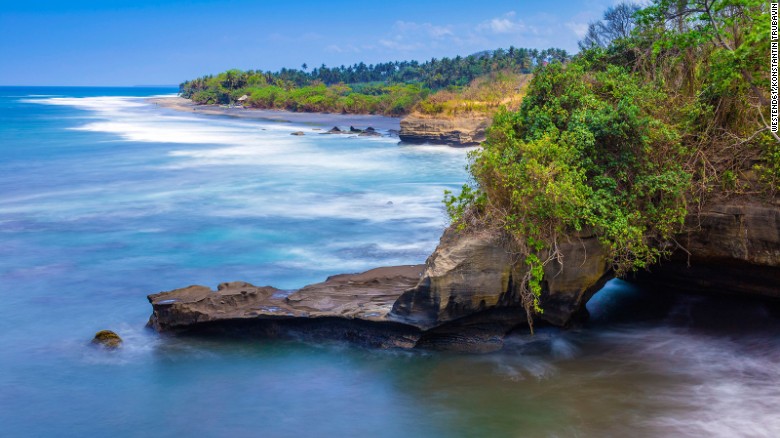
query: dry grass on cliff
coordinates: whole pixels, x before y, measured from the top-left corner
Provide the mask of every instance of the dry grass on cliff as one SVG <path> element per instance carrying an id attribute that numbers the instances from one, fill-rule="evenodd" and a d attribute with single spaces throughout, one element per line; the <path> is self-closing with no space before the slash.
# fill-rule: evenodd
<path id="1" fill-rule="evenodd" d="M 497 112 L 500 107 L 504 106 L 511 110 L 517 110 L 520 105 L 525 94 L 532 75 L 502 71 L 478 78 L 462 89 L 449 90 L 442 90 L 428 97 L 416 106 L 413 114 L 420 116 L 434 116 L 438 118 L 449 118 L 469 116 L 489 116 Z"/>

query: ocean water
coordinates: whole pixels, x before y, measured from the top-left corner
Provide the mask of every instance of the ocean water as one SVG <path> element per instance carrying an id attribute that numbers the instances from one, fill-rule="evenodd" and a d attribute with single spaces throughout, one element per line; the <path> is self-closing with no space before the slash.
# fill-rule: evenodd
<path id="1" fill-rule="evenodd" d="M 162 338 L 143 328 L 151 310 L 145 295 L 184 286 L 236 280 L 293 289 L 341 272 L 355 272 L 383 265 L 421 263 L 433 249 L 447 221 L 441 204 L 442 192 L 465 183 L 466 150 L 429 146 L 400 146 L 395 139 L 315 135 L 317 129 L 331 126 L 205 116 L 163 109 L 145 101 L 150 96 L 169 94 L 176 90 L 132 88 L 0 88 L 0 345 L 0 437 L 152 436 L 387 437 L 682 436 L 780 436 L 780 308 L 768 301 L 681 295 L 673 291 L 641 290 L 620 281 L 613 281 L 588 304 L 593 319 L 578 330 L 542 329 L 536 336 L 512 335 L 502 353 L 478 355 L 372 350 L 338 342 L 240 341 Z M 115 329 L 126 341 L 121 351 L 105 352 L 87 345 L 96 330 Z M 312 135 L 289 136 L 299 129 Z"/>

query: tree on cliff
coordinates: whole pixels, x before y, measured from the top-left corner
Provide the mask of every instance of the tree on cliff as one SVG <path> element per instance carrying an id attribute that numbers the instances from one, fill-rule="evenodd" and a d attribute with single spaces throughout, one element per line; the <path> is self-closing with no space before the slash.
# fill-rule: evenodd
<path id="1" fill-rule="evenodd" d="M 609 8 L 605 11 L 602 20 L 590 23 L 586 34 L 578 44 L 581 50 L 597 47 L 607 48 L 613 41 L 630 37 L 631 33 L 635 27 L 636 23 L 636 13 L 641 9 L 637 4 L 621 3 L 617 5 Z"/>
<path id="2" fill-rule="evenodd" d="M 558 243 L 585 229 L 595 234 L 610 254 L 616 274 L 647 267 L 680 245 L 672 237 L 680 231 L 686 214 L 712 197 L 743 196 L 773 198 L 780 185 L 780 141 L 766 126 L 768 108 L 762 90 L 768 89 L 768 4 L 758 0 L 658 0 L 636 13 L 636 25 L 630 35 L 622 35 L 623 25 L 614 27 L 621 32 L 598 33 L 599 40 L 590 39 L 582 44 L 586 48 L 568 65 L 554 64 L 537 72 L 518 113 L 502 112 L 496 116 L 483 149 L 472 154 L 470 168 L 476 185 L 464 187 L 459 195 L 448 194 L 445 200 L 453 220 L 461 227 L 494 227 L 505 231 L 526 273 L 522 298 L 529 314 L 539 309 L 544 266 L 561 258 Z M 603 48 L 601 42 L 614 35 L 621 35 Z"/>

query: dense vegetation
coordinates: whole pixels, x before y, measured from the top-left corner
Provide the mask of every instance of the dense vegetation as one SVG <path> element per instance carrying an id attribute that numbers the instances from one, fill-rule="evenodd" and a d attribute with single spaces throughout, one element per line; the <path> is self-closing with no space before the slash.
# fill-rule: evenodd
<path id="1" fill-rule="evenodd" d="M 603 21 L 593 24 L 578 56 L 565 65 L 553 64 L 536 72 L 519 112 L 502 111 L 496 116 L 483 149 L 471 154 L 470 170 L 475 183 L 445 200 L 455 222 L 461 227 L 496 227 L 506 232 L 527 270 L 522 293 L 527 312 L 539 311 L 544 265 L 559 259 L 558 243 L 582 230 L 594 233 L 608 250 L 617 275 L 652 264 L 678 245 L 673 236 L 680 231 L 686 214 L 713 196 L 773 196 L 780 187 L 780 139 L 768 129 L 768 98 L 769 24 L 768 3 L 758 0 L 656 0 L 644 9 L 622 4 L 618 15 L 612 7 Z"/>
<path id="2" fill-rule="evenodd" d="M 435 59 L 421 63 L 414 61 L 380 63 L 375 65 L 359 64 L 329 68 L 324 65 L 309 71 L 305 63 L 301 69 L 283 69 L 277 72 L 229 70 L 214 76 L 206 76 L 182 83 L 179 94 L 199 104 L 232 104 L 245 95 L 249 97 L 243 104 L 256 108 L 310 111 L 399 115 L 408 113 L 421 101 L 434 92 L 446 89 L 456 94 L 476 80 L 487 75 L 529 73 L 537 66 L 556 61 L 564 61 L 569 58 L 565 51 L 558 49 L 536 50 L 511 47 L 507 50 L 500 49 L 462 57 Z"/>
<path id="3" fill-rule="evenodd" d="M 531 74 L 518 73 L 508 70 L 501 70 L 475 79 L 468 85 L 464 87 L 450 87 L 432 94 L 421 101 L 415 108 L 417 113 L 436 117 L 461 116 L 465 114 L 485 114 L 490 115 L 502 108 L 517 110 L 521 103 L 531 77 Z"/>

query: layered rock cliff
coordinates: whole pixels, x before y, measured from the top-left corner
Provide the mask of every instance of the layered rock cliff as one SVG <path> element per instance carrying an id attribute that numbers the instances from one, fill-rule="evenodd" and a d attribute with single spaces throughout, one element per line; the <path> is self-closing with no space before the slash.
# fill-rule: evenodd
<path id="1" fill-rule="evenodd" d="M 420 282 L 413 288 L 405 292 L 394 304 L 392 314 L 400 320 L 411 321 L 425 327 L 436 327 L 489 309 L 512 308 L 513 312 L 524 317 L 525 312 L 521 304 L 520 284 L 526 273 L 524 266 L 518 263 L 502 234 L 494 231 L 460 232 L 450 228 L 444 234 L 438 247 L 428 260 Z M 596 238 L 585 233 L 562 243 L 560 249 L 563 256 L 562 263 L 550 263 L 545 268 L 545 277 L 542 287 L 542 320 L 558 326 L 567 326 L 584 311 L 584 305 L 611 277 L 611 270 L 604 250 Z"/>
<path id="2" fill-rule="evenodd" d="M 360 274 L 338 275 L 330 277 L 324 282 L 307 286 L 297 291 L 283 291 L 269 286 L 259 287 L 243 282 L 222 283 L 215 292 L 206 286 L 193 286 L 147 296 L 154 310 L 147 325 L 161 333 L 265 337 L 286 336 L 339 338 L 352 340 L 376 347 L 413 347 L 419 337 L 420 330 L 416 326 L 393 323 L 388 316 L 394 302 L 406 290 L 419 282 L 423 265 L 378 268 Z"/>
<path id="3" fill-rule="evenodd" d="M 291 293 L 268 287 L 258 287 L 244 282 L 222 283 L 216 292 L 205 286 L 194 286 L 148 296 L 154 309 L 148 325 L 160 332 L 184 334 L 218 334 L 234 336 L 283 336 L 332 337 L 351 340 L 378 347 L 429 348 L 476 352 L 492 351 L 501 348 L 506 334 L 516 329 L 528 330 L 528 321 L 519 296 L 519 282 L 525 273 L 515 262 L 500 233 L 487 231 L 467 233 L 449 229 L 444 234 L 436 250 L 422 266 L 380 268 L 360 274 L 340 275 Z M 544 321 L 564 327 L 583 312 L 584 304 L 611 276 L 603 250 L 595 238 L 583 234 L 566 243 L 560 248 L 565 253 L 563 264 L 547 268 L 543 291 Z"/>
<path id="4" fill-rule="evenodd" d="M 402 142 L 417 144 L 440 144 L 454 146 L 475 146 L 485 140 L 485 131 L 493 117 L 485 115 L 472 115 L 449 118 L 440 118 L 419 114 L 412 114 L 400 120 L 400 129 L 399 136 Z"/>
<path id="5" fill-rule="evenodd" d="M 646 272 L 630 276 L 630 280 L 669 289 L 711 293 L 727 293 L 780 298 L 780 205 L 763 203 L 721 203 L 712 204 L 686 217 L 686 231 L 676 236 L 676 247 L 669 260 L 664 260 Z M 458 233 L 451 229 L 443 235 L 440 245 L 428 261 L 420 283 L 404 293 L 394 305 L 393 312 L 399 319 L 436 326 L 495 308 L 513 308 L 520 313 L 518 282 L 525 273 L 514 261 L 502 238 L 493 232 Z M 594 236 L 583 233 L 560 245 L 563 263 L 551 262 L 545 266 L 541 307 L 545 310 L 537 319 L 558 326 L 567 326 L 587 316 L 586 303 L 612 276 L 611 265 L 602 246 Z"/>
<path id="6" fill-rule="evenodd" d="M 780 204 L 736 202 L 725 202 L 721 201 L 705 207 L 701 212 L 689 214 L 686 220 L 686 231 L 675 238 L 680 245 L 669 260 L 663 261 L 646 272 L 640 272 L 629 280 L 661 287 L 700 293 L 724 293 L 765 296 L 780 299 Z"/>
<path id="7" fill-rule="evenodd" d="M 478 352 L 492 351 L 502 347 L 504 336 L 515 329 L 528 330 L 527 314 L 521 304 L 519 285 L 526 273 L 500 232 L 492 231 L 460 232 L 452 228 L 445 231 L 437 248 L 424 265 L 375 269 L 361 274 L 341 275 L 291 293 L 239 282 L 222 284 L 216 292 L 200 285 L 148 296 L 154 310 L 149 325 L 162 333 L 227 334 L 233 336 L 296 336 L 340 338 L 380 347 L 445 349 Z M 709 206 L 687 218 L 688 231 L 677 236 L 677 248 L 672 257 L 630 280 L 678 290 L 732 293 L 780 298 L 780 205 L 720 203 Z M 545 311 L 535 321 L 565 327 L 587 317 L 586 302 L 613 276 L 609 259 L 597 238 L 586 232 L 559 244 L 563 261 L 546 264 L 542 288 L 541 306 Z"/>

